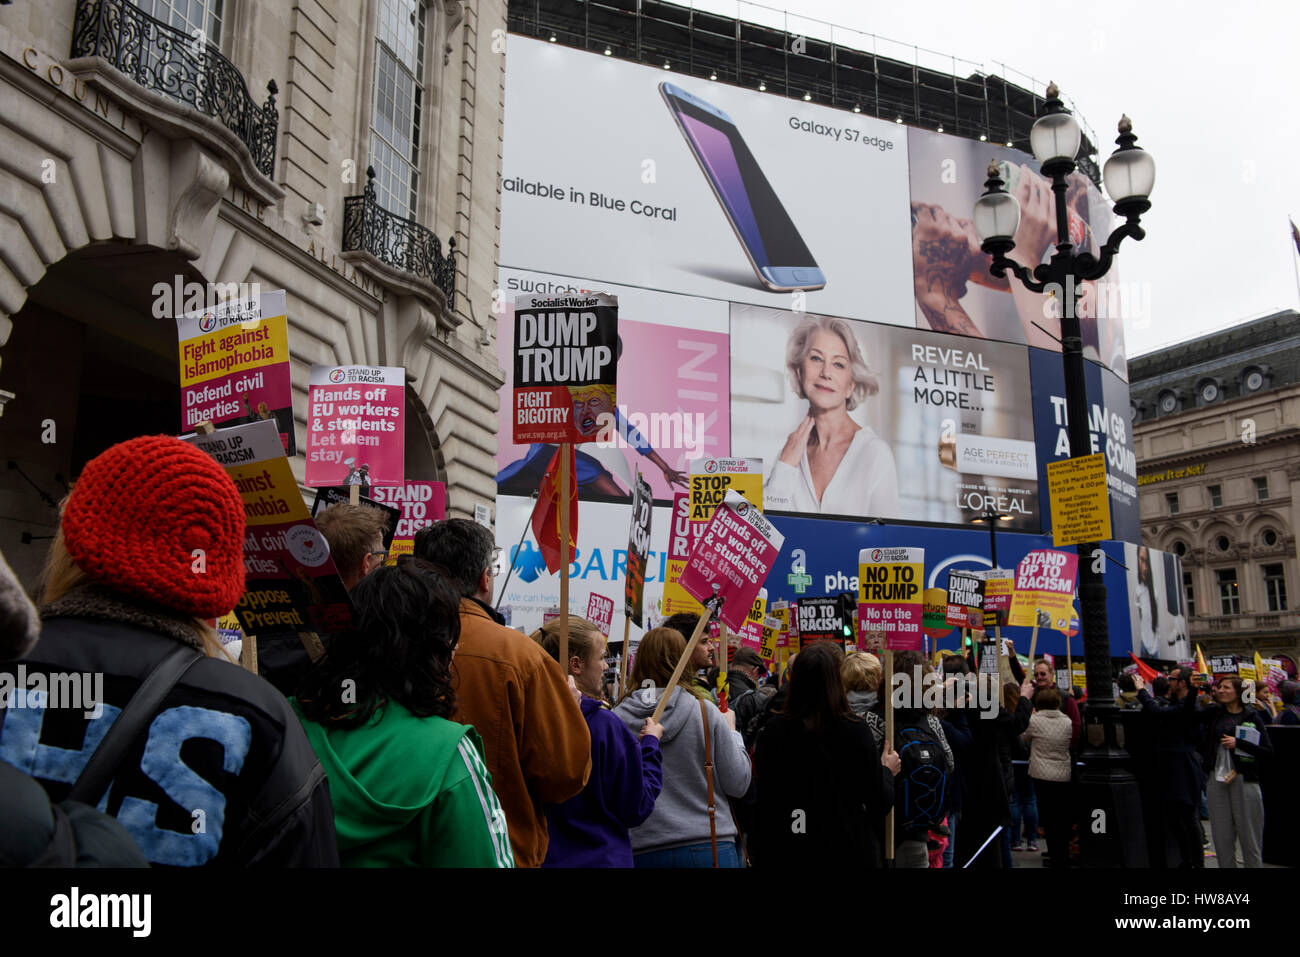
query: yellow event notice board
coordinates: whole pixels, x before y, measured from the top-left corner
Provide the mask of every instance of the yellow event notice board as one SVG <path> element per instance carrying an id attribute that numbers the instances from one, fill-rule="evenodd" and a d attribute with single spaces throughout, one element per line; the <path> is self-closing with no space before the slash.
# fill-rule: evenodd
<path id="1" fill-rule="evenodd" d="M 1107 480 L 1104 454 L 1098 453 L 1093 455 L 1066 459 L 1047 464 L 1051 518 L 1054 542 L 1056 547 L 1111 539 L 1111 524 Z"/>

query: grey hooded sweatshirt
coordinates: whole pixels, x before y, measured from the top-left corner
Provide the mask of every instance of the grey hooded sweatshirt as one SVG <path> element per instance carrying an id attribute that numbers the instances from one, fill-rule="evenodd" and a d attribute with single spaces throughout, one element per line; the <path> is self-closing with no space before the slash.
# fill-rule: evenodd
<path id="1" fill-rule="evenodd" d="M 660 743 L 663 759 L 663 786 L 651 815 L 643 824 L 629 830 L 634 854 L 710 842 L 705 765 L 704 723 L 698 698 L 676 687 L 661 719 L 664 730 Z M 740 732 L 729 729 L 719 709 L 710 701 L 704 701 L 712 745 L 717 839 L 734 841 L 737 831 L 725 796 L 742 797 L 751 781 L 751 766 Z M 613 710 L 634 733 L 639 733 L 646 718 L 653 714 L 663 689 L 645 688 L 635 691 Z"/>

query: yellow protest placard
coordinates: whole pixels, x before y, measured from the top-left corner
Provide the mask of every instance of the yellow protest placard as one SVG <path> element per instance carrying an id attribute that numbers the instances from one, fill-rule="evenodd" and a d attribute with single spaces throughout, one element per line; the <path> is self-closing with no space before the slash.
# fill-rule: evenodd
<path id="1" fill-rule="evenodd" d="M 1111 526 L 1107 480 L 1104 454 L 1098 453 L 1093 455 L 1067 459 L 1047 464 L 1050 509 L 1055 547 L 1090 542 L 1098 542 L 1111 538 Z"/>

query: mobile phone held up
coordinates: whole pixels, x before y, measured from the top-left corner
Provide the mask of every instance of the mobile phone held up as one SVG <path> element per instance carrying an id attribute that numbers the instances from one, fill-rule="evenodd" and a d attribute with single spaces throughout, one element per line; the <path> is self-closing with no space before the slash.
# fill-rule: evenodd
<path id="1" fill-rule="evenodd" d="M 822 289 L 826 279 L 731 118 L 721 110 L 671 83 L 663 82 L 658 85 L 663 98 L 710 185 L 762 285 L 773 292 Z"/>

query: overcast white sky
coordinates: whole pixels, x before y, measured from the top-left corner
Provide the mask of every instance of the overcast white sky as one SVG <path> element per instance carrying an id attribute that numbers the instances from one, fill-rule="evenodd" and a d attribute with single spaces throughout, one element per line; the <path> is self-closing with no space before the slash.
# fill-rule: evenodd
<path id="1" fill-rule="evenodd" d="M 773 0 L 764 7 L 736 0 L 693 0 L 696 7 L 781 27 L 786 10 L 791 31 L 830 38 L 825 29 L 799 20 L 800 15 L 897 41 L 898 45 L 879 42 L 878 53 L 911 61 L 911 44 L 971 62 L 957 65 L 960 75 L 982 66 L 986 73 L 1001 74 L 997 61 L 1027 76 L 1006 75 L 1023 86 L 1034 76 L 1038 93 L 1054 79 L 1097 134 L 1102 162 L 1114 148 L 1115 124 L 1122 112 L 1131 115 L 1139 144 L 1152 153 L 1158 168 L 1152 210 L 1142 219 L 1148 237 L 1121 246 L 1122 279 L 1150 282 L 1151 318 L 1145 329 L 1134 323 L 1127 331 L 1127 353 L 1134 356 L 1300 303 L 1295 250 L 1287 216 L 1300 220 L 1300 47 L 1300 3 L 1290 0 L 1220 3 L 1167 0 L 1106 0 L 1066 6 L 1016 0 L 982 4 L 968 0 Z M 951 61 L 922 51 L 919 63 L 951 70 Z M 836 42 L 852 43 L 848 35 L 836 32 Z"/>

